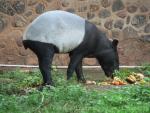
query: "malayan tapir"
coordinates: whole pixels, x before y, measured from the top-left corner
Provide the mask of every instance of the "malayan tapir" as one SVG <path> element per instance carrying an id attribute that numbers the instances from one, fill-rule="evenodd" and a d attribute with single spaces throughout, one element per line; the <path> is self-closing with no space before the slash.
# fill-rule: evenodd
<path id="1" fill-rule="evenodd" d="M 77 75 L 77 79 L 80 81 L 85 81 L 82 70 L 82 62 L 83 58 L 88 57 L 93 57 L 97 59 L 102 68 L 105 73 L 106 76 L 113 78 L 113 74 L 114 70 L 118 70 L 119 68 L 119 61 L 118 54 L 117 50 L 118 40 L 115 39 L 111 41 L 106 37 L 105 33 L 101 31 L 93 24 L 81 17 L 75 14 L 70 13 L 65 11 L 56 10 L 54 11 L 49 11 L 42 14 L 35 19 L 26 29 L 23 36 L 23 44 L 26 50 L 28 48 L 32 50 L 36 55 L 38 59 L 39 64 L 39 68 L 41 72 L 43 77 L 44 85 L 49 84 L 49 85 L 53 85 L 51 74 L 51 70 L 52 60 L 55 53 L 69 53 L 70 58 L 70 62 L 67 71 L 67 80 L 69 80 L 72 76 L 74 71 L 75 71 Z"/>

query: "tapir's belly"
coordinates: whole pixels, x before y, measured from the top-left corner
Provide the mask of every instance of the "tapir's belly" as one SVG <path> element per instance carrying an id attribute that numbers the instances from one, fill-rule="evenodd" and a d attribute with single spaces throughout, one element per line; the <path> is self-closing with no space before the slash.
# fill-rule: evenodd
<path id="1" fill-rule="evenodd" d="M 54 45 L 59 49 L 60 50 L 58 51 L 63 53 L 68 52 L 76 48 L 83 40 L 85 33 L 85 20 L 78 16 L 73 14 L 62 11 L 51 11 L 46 13 L 45 13 L 40 16 L 31 23 L 27 28 L 24 34 L 23 39 L 24 40 L 28 40 L 37 41 L 45 43 L 49 43 Z"/>

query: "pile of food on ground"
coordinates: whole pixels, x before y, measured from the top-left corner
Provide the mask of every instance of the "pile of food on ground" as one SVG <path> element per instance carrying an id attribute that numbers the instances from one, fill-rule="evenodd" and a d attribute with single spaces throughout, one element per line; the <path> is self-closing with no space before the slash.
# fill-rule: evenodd
<path id="1" fill-rule="evenodd" d="M 114 80 L 110 83 L 113 85 L 126 85 L 128 83 L 124 81 L 117 77 L 114 77 Z"/>
<path id="2" fill-rule="evenodd" d="M 131 84 L 144 82 L 144 75 L 141 73 L 133 73 L 127 77 L 126 80 L 127 82 Z"/>
<path id="3" fill-rule="evenodd" d="M 126 85 L 128 83 L 126 81 L 122 80 L 118 77 L 114 77 L 114 79 L 110 81 L 103 82 L 99 82 L 98 85 Z"/>
<path id="4" fill-rule="evenodd" d="M 141 73 L 134 73 L 134 72 L 128 76 L 123 80 L 122 79 L 118 77 L 113 77 L 115 78 L 111 81 L 101 82 L 97 83 L 94 81 L 87 80 L 86 83 L 88 85 L 118 85 L 116 86 L 120 85 L 135 84 L 145 84 L 146 82 L 144 79 L 144 75 Z"/>

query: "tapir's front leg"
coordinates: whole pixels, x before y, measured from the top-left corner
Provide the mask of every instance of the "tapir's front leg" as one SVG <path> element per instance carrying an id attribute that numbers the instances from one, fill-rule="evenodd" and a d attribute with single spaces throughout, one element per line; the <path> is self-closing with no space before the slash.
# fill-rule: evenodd
<path id="1" fill-rule="evenodd" d="M 86 81 L 83 74 L 82 65 L 82 60 L 81 60 L 75 69 L 75 70 L 77 77 L 78 81 L 85 82 L 86 82 Z"/>
<path id="2" fill-rule="evenodd" d="M 67 80 L 69 80 L 72 76 L 75 69 L 80 62 L 81 61 L 82 61 L 83 56 L 80 54 L 74 54 L 70 56 L 70 61 L 67 71 Z"/>

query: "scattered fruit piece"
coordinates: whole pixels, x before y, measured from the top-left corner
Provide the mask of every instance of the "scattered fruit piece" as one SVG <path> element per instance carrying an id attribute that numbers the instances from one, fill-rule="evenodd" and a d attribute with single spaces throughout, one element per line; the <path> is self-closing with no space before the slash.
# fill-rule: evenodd
<path id="1" fill-rule="evenodd" d="M 135 83 L 136 81 L 136 77 L 135 79 L 134 75 L 129 75 L 126 79 L 127 82 L 131 84 Z"/>
<path id="2" fill-rule="evenodd" d="M 135 77 L 137 81 L 143 80 L 144 79 L 144 75 L 141 73 L 136 73 Z"/>
<path id="3" fill-rule="evenodd" d="M 119 85 L 126 85 L 128 83 L 121 81 L 119 81 Z"/>
<path id="4" fill-rule="evenodd" d="M 94 81 L 86 80 L 86 84 L 89 85 L 96 85 L 96 82 Z"/>
<path id="5" fill-rule="evenodd" d="M 119 81 L 114 81 L 113 80 L 112 85 L 119 85 Z"/>
<path id="6" fill-rule="evenodd" d="M 118 81 L 114 81 L 110 84 L 115 85 L 126 85 L 127 83 L 120 80 Z"/>
<path id="7" fill-rule="evenodd" d="M 116 81 L 120 81 L 121 79 L 117 77 L 114 77 L 115 82 Z"/>
<path id="8" fill-rule="evenodd" d="M 106 82 L 99 82 L 98 85 L 110 85 L 110 83 Z"/>

